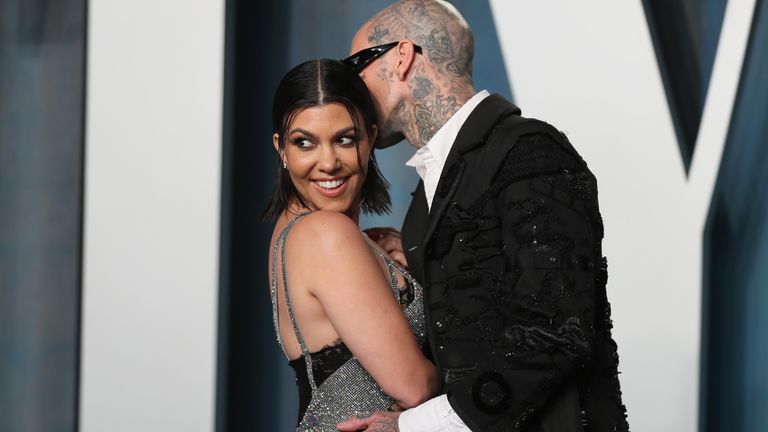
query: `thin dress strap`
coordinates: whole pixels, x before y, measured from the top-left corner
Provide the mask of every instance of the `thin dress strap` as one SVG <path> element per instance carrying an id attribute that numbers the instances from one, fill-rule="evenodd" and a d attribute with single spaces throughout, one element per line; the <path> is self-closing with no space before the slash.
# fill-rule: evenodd
<path id="1" fill-rule="evenodd" d="M 285 247 L 288 234 L 296 223 L 309 212 L 300 214 L 290 221 L 277 238 L 273 251 L 271 295 L 273 310 L 273 320 L 278 341 L 287 357 L 287 353 L 280 337 L 277 292 L 278 287 L 277 278 L 277 261 L 278 251 L 280 251 L 280 261 L 285 300 L 288 312 L 293 329 L 306 363 L 308 379 L 313 393 L 317 388 L 313 374 L 312 362 L 311 355 L 299 328 L 297 322 L 290 299 L 287 281 Z"/>
<path id="2" fill-rule="evenodd" d="M 363 237 L 368 241 L 369 246 L 380 259 L 383 260 L 387 267 L 390 278 L 390 286 L 396 299 L 399 299 L 399 290 L 398 281 L 396 275 L 396 263 L 385 255 L 374 245 L 372 240 L 366 235 Z"/>
<path id="3" fill-rule="evenodd" d="M 366 235 L 365 237 L 369 244 L 370 248 L 374 251 L 377 256 L 385 262 L 389 271 L 391 284 L 396 297 L 399 298 L 399 289 L 396 274 L 396 272 L 401 274 L 409 283 L 420 285 L 406 269 L 396 261 L 388 257 L 380 251 L 378 247 L 375 246 L 375 242 Z"/>
<path id="4" fill-rule="evenodd" d="M 404 306 L 403 311 L 412 329 L 418 340 L 423 341 L 425 336 L 425 321 L 423 303 L 423 288 L 410 273 L 397 262 L 388 257 L 376 247 L 374 242 L 366 236 L 368 240 L 370 248 L 386 263 L 390 276 L 390 285 L 396 300 L 400 303 L 400 287 L 397 280 L 396 272 L 401 274 L 404 278 L 413 288 L 413 299 L 408 306 Z"/>

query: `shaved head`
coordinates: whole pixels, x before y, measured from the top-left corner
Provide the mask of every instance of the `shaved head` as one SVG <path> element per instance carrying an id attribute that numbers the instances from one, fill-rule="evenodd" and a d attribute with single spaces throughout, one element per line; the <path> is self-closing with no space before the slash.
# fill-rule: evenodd
<path id="1" fill-rule="evenodd" d="M 402 0 L 388 7 L 377 14 L 366 23 L 361 32 L 370 46 L 386 43 L 403 39 L 410 39 L 423 48 L 428 59 L 439 72 L 456 77 L 471 78 L 474 49 L 474 37 L 467 23 L 454 6 L 447 2 L 438 0 Z"/>
<path id="2" fill-rule="evenodd" d="M 376 146 L 385 147 L 397 143 L 404 137 L 415 147 L 426 145 L 439 128 L 468 100 L 475 94 L 472 78 L 472 63 L 474 51 L 474 38 L 468 24 L 454 6 L 442 0 L 400 0 L 373 16 L 361 27 L 352 40 L 350 53 L 357 53 L 369 47 L 398 42 L 397 47 L 390 47 L 386 53 L 368 64 L 359 72 L 373 97 L 379 119 L 380 139 Z M 414 45 L 421 47 L 419 52 Z"/>

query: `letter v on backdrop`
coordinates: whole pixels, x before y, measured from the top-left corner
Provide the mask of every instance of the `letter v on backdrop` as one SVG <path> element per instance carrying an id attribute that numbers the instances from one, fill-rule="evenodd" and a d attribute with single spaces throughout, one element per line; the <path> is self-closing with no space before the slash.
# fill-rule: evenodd
<path id="1" fill-rule="evenodd" d="M 730 1 L 723 11 L 713 11 L 713 25 L 721 29 L 707 32 L 710 60 L 699 60 L 696 82 L 685 82 L 686 74 L 671 75 L 677 59 L 669 41 L 678 42 L 670 34 L 660 35 L 661 26 L 649 2 L 646 11 L 642 2 L 567 1 L 529 2 L 518 0 L 491 0 L 491 6 L 515 100 L 525 115 L 549 121 L 566 133 L 597 175 L 606 233 L 603 251 L 609 262 L 608 295 L 613 307 L 614 333 L 619 345 L 621 380 L 632 429 L 692 432 L 699 429 L 699 406 L 704 228 L 728 131 L 756 1 Z M 698 45 L 694 39 L 678 49 Z M 686 93 L 697 97 L 686 100 Z"/>

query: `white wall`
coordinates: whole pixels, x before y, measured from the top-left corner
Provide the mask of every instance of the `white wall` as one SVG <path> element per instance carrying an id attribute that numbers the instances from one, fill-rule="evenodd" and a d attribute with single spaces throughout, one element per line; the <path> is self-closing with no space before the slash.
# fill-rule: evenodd
<path id="1" fill-rule="evenodd" d="M 80 429 L 85 432 L 188 431 L 212 431 L 214 426 L 220 170 L 224 34 L 224 0 L 175 0 L 89 1 L 86 140 L 84 277 L 82 335 Z"/>
<path id="2" fill-rule="evenodd" d="M 492 0 L 494 18 L 516 101 L 526 115 L 548 121 L 565 132 L 597 175 L 605 229 L 604 254 L 608 256 L 609 272 L 608 295 L 613 307 L 614 335 L 619 345 L 621 380 L 631 428 L 637 431 L 698 431 L 698 401 L 701 311 L 702 233 L 724 143 L 755 0 L 729 1 L 690 177 L 686 177 L 641 1 L 555 0 L 534 2 L 521 0 Z"/>

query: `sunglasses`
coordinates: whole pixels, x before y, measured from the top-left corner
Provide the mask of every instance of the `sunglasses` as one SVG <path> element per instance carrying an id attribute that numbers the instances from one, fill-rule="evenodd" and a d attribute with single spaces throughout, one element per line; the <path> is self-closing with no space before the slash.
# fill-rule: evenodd
<path id="1" fill-rule="evenodd" d="M 340 61 L 353 69 L 352 70 L 358 73 L 368 66 L 371 62 L 380 57 L 388 51 L 398 45 L 400 41 L 398 41 L 371 47 L 361 50 L 346 58 Z M 421 54 L 423 49 L 419 46 L 414 44 L 414 49 L 417 54 Z"/>

